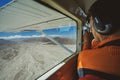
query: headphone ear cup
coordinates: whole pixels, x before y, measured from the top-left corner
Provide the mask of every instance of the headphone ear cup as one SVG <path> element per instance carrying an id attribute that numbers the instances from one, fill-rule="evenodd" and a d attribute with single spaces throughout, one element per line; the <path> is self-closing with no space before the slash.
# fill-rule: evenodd
<path id="1" fill-rule="evenodd" d="M 112 25 L 110 24 L 105 24 L 104 26 L 98 17 L 95 17 L 93 18 L 94 22 L 94 27 L 97 32 L 104 35 L 105 34 L 109 34 L 111 31 Z"/>

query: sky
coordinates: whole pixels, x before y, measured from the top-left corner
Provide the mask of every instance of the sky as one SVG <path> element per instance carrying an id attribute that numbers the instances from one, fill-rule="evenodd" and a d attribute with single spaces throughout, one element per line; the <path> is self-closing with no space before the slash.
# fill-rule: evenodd
<path id="1" fill-rule="evenodd" d="M 34 31 L 29 31 L 15 32 L 0 32 L 0 39 L 8 39 L 21 38 L 26 38 L 37 37 L 41 37 L 41 35 L 38 31 L 32 30 Z"/>
<path id="2" fill-rule="evenodd" d="M 39 32 L 35 30 L 31 30 L 33 31 L 29 31 L 15 32 L 0 32 L 0 39 L 7 39 L 20 38 L 26 38 L 37 37 L 41 37 L 45 36 L 43 35 Z M 67 27 L 68 26 L 65 27 L 55 28 L 43 30 L 43 32 L 47 34 L 47 35 L 54 36 L 68 37 L 75 37 L 76 35 L 76 27 L 75 26 Z"/>
<path id="3" fill-rule="evenodd" d="M 0 0 L 0 8 L 2 8 L 13 2 L 15 0 Z"/>

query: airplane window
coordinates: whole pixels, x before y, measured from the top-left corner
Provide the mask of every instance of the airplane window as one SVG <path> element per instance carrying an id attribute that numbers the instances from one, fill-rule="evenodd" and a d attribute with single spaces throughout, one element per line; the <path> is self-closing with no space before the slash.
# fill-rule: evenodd
<path id="1" fill-rule="evenodd" d="M 77 26 L 76 22 L 72 19 L 56 11 L 42 5 L 38 3 L 33 0 L 18 0 L 13 2 L 8 6 L 6 6 L 0 10 L 0 80 L 33 80 L 42 75 L 49 70 L 65 59 L 74 54 L 76 50 L 76 36 Z"/>

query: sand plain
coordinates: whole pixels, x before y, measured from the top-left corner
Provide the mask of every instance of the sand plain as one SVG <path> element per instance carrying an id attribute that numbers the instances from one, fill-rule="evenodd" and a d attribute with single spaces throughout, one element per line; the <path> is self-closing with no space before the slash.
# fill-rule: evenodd
<path id="1" fill-rule="evenodd" d="M 13 41 L 1 40 L 0 49 L 0 80 L 34 80 L 41 75 L 54 66 L 63 60 L 67 57 L 71 55 L 70 53 L 59 46 L 51 43 L 47 41 L 43 42 L 44 40 L 42 41 L 37 39 L 33 39 L 31 40 L 26 40 L 17 42 Z M 66 46 L 71 48 L 75 48 L 75 45 L 69 44 L 66 45 Z"/>

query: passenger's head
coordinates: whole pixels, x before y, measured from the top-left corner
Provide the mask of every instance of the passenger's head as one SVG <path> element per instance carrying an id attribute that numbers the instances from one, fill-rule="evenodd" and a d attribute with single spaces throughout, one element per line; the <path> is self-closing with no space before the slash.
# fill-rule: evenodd
<path id="1" fill-rule="evenodd" d="M 90 8 L 88 14 L 88 15 L 90 19 L 90 23 L 92 27 L 92 32 L 95 38 L 97 34 L 98 37 L 98 34 L 103 35 L 112 35 L 117 32 L 120 32 L 120 21 L 119 23 L 120 16 L 119 9 L 120 5 L 118 1 L 120 0 L 97 0 Z"/>

